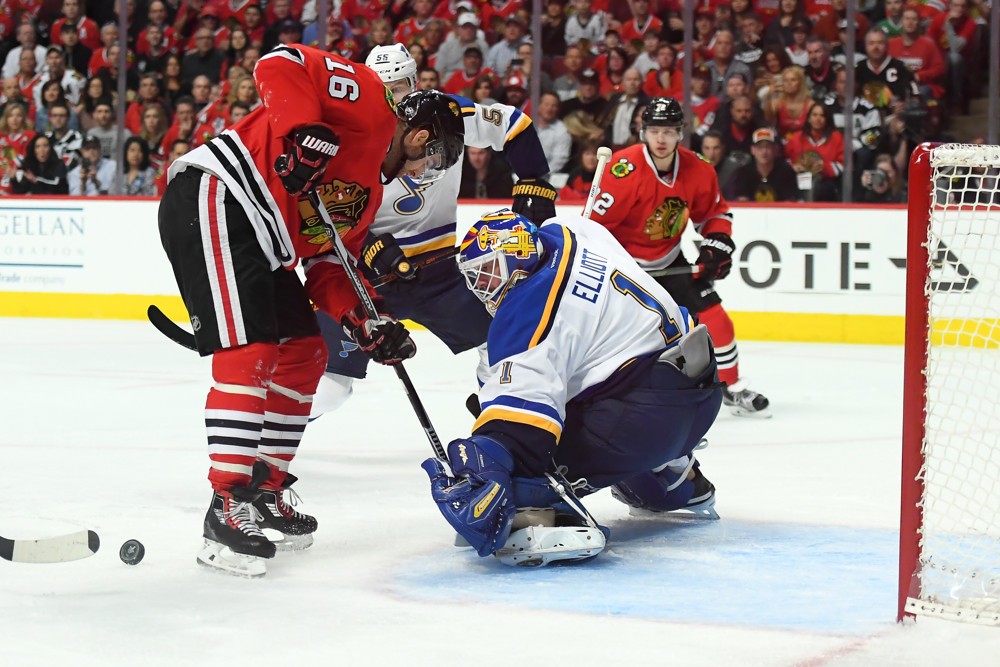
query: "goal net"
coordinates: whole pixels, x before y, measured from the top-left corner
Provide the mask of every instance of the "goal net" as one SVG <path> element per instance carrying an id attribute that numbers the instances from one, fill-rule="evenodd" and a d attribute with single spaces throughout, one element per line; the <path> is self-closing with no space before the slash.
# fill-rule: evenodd
<path id="1" fill-rule="evenodd" d="M 976 623 L 1000 625 L 1000 147 L 951 144 L 935 146 L 924 143 L 911 157 L 909 187 L 902 491 L 900 535 L 899 618 L 920 613 Z"/>

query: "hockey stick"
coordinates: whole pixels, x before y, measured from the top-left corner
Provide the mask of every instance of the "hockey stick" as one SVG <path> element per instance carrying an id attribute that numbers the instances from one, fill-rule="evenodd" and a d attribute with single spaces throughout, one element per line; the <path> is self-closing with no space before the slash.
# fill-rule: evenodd
<path id="1" fill-rule="evenodd" d="M 334 245 L 334 250 L 360 301 L 365 314 L 369 319 L 376 320 L 379 316 L 370 295 L 361 280 L 352 262 L 352 258 L 343 243 L 326 209 L 315 190 L 309 190 L 308 195 L 309 201 L 320 216 L 327 233 Z M 391 364 L 403 386 L 408 399 L 437 457 L 443 461 L 448 461 L 444 448 L 416 391 L 402 363 Z"/>
<path id="2" fill-rule="evenodd" d="M 419 268 L 431 265 L 447 259 L 452 259 L 458 254 L 459 248 L 456 246 L 438 252 L 421 259 L 408 263 L 415 268 Z M 371 282 L 371 285 L 376 289 L 399 279 L 398 273 L 390 273 Z"/>
<path id="3" fill-rule="evenodd" d="M 597 150 L 596 154 L 598 161 L 591 187 L 585 206 L 583 213 L 583 217 L 590 219 L 599 192 L 599 188 L 605 166 L 612 156 L 612 151 L 607 147 L 602 146 Z"/>
<path id="4" fill-rule="evenodd" d="M 197 351 L 197 348 L 194 335 L 181 327 L 175 323 L 169 318 L 155 305 L 150 305 L 147 309 L 147 317 L 151 324 L 162 334 L 174 342 L 192 351 Z"/>
<path id="5" fill-rule="evenodd" d="M 696 277 L 704 271 L 704 264 L 693 264 L 695 265 L 668 268 L 650 271 L 647 273 L 651 276 L 656 277 L 695 274 Z"/>
<path id="6" fill-rule="evenodd" d="M 35 540 L 11 539 L 0 537 L 0 558 L 13 562 L 32 563 L 38 564 L 74 561 L 89 557 L 97 552 L 100 546 L 100 540 L 96 532 L 89 530 L 82 530 L 70 534 L 49 538 Z"/>

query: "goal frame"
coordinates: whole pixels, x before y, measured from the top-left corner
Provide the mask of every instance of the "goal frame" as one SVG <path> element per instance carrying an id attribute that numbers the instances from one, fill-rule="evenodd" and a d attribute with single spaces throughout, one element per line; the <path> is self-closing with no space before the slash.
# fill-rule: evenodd
<path id="1" fill-rule="evenodd" d="M 923 512 L 920 503 L 924 493 L 924 486 L 919 474 L 924 463 L 923 450 L 927 386 L 926 368 L 928 357 L 929 333 L 929 296 L 925 289 L 929 260 L 926 234 L 934 188 L 931 165 L 931 150 L 939 144 L 924 143 L 917 146 L 909 158 L 907 236 L 903 392 L 903 404 L 898 596 L 897 620 L 915 616 L 905 610 L 907 597 L 918 597 L 920 590 L 920 532 L 923 521 Z"/>

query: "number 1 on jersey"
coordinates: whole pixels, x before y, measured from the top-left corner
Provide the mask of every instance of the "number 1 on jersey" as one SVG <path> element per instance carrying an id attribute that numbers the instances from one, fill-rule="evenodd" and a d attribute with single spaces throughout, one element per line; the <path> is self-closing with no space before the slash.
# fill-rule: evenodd
<path id="1" fill-rule="evenodd" d="M 659 329 L 666 343 L 668 344 L 679 338 L 681 334 L 676 323 L 671 318 L 664 307 L 650 294 L 633 280 L 616 269 L 610 278 L 610 282 L 617 291 L 632 298 L 643 307 L 658 314 L 661 320 Z"/>
<path id="2" fill-rule="evenodd" d="M 356 81 L 338 74 L 331 74 L 330 78 L 328 91 L 331 97 L 337 99 L 347 98 L 351 102 L 357 101 L 359 94 L 359 87 Z M 331 72 L 342 70 L 354 75 L 356 73 L 352 65 L 335 62 L 330 58 L 326 56 L 325 61 L 327 70 Z"/>

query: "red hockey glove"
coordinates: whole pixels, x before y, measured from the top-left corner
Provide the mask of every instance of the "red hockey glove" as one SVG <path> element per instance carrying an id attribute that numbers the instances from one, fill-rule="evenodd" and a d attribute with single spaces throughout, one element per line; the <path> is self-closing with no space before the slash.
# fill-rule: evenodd
<path id="1" fill-rule="evenodd" d="M 704 267 L 698 277 L 713 280 L 722 279 L 729 275 L 732 265 L 732 254 L 735 248 L 733 241 L 729 235 L 719 232 L 715 232 L 707 235 L 700 244 L 700 251 L 697 263 Z"/>
<path id="2" fill-rule="evenodd" d="M 327 163 L 339 151 L 339 137 L 328 126 L 317 124 L 300 127 L 287 143 L 286 153 L 279 156 L 275 161 L 274 168 L 289 194 L 300 195 L 315 188 L 326 169 Z"/>
<path id="3" fill-rule="evenodd" d="M 415 355 L 416 351 L 416 346 L 405 327 L 399 322 L 383 315 L 374 320 L 365 318 L 359 322 L 354 320 L 355 313 L 352 313 L 344 324 L 345 329 L 362 351 L 366 352 L 375 362 L 386 365 L 398 363 Z"/>

